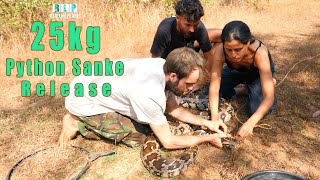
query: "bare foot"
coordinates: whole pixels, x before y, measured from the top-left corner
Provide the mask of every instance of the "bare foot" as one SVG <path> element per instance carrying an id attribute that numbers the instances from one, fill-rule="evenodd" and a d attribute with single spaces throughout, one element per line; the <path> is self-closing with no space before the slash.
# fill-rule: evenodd
<path id="1" fill-rule="evenodd" d="M 237 96 L 244 96 L 248 95 L 248 90 L 247 85 L 242 84 L 240 85 L 239 85 L 233 89 L 235 90 Z"/>
<path id="2" fill-rule="evenodd" d="M 62 131 L 59 137 L 59 145 L 63 147 L 64 146 L 68 144 L 71 140 L 75 138 L 76 135 L 79 130 L 78 126 L 77 125 L 78 120 L 74 116 L 70 114 L 66 114 L 63 118 L 63 124 Z"/>
<path id="3" fill-rule="evenodd" d="M 275 87 L 277 82 L 277 81 L 274 77 L 273 79 L 273 83 Z"/>

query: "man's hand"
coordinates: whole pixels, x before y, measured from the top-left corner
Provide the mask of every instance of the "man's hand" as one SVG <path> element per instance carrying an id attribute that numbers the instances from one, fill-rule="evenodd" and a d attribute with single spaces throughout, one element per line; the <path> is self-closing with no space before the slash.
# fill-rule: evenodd
<path id="1" fill-rule="evenodd" d="M 225 135 L 227 132 L 227 127 L 221 120 L 215 121 L 206 120 L 204 123 L 204 127 L 205 126 L 212 131 L 216 132 L 220 135 Z M 221 128 L 222 130 L 219 129 Z"/>
<path id="2" fill-rule="evenodd" d="M 209 138 L 212 139 L 208 142 L 215 146 L 221 148 L 222 148 L 223 145 L 222 144 L 221 138 L 224 137 L 226 137 L 226 135 L 220 135 L 216 133 L 215 134 L 211 134 L 208 136 L 212 136 Z"/>
<path id="3" fill-rule="evenodd" d="M 249 123 L 244 123 L 240 128 L 237 134 L 237 136 L 243 137 L 247 137 L 253 135 L 253 131 L 254 125 L 253 125 Z"/>

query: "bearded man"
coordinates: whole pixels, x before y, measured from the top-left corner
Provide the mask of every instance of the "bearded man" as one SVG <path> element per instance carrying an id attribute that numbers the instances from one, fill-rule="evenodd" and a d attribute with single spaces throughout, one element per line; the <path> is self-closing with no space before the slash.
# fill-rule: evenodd
<path id="1" fill-rule="evenodd" d="M 81 75 L 77 77 L 71 82 L 70 89 L 70 94 L 65 101 L 65 107 L 70 112 L 63 117 L 63 128 L 59 140 L 61 144 L 65 144 L 75 137 L 79 131 L 85 136 L 87 132 L 92 132 L 98 136 L 118 142 L 122 142 L 130 146 L 134 146 L 142 142 L 146 134 L 152 131 L 157 137 L 164 147 L 168 149 L 176 149 L 194 146 L 204 142 L 208 142 L 218 147 L 222 147 L 221 138 L 225 136 L 226 126 L 220 121 L 215 122 L 207 120 L 193 114 L 186 109 L 178 105 L 176 101 L 177 96 L 185 95 L 193 90 L 197 84 L 201 82 L 205 75 L 204 60 L 200 55 L 190 48 L 182 47 L 184 48 L 178 48 L 169 53 L 166 60 L 160 58 L 152 59 L 148 58 L 136 59 L 121 59 L 124 65 L 124 72 L 122 76 L 87 76 Z M 188 135 L 173 135 L 170 130 L 168 122 L 165 113 L 180 121 L 187 123 L 206 127 L 210 130 L 217 133 L 198 136 Z M 89 87 L 83 91 L 85 96 L 79 97 L 73 94 L 74 90 L 74 85 L 78 83 L 82 83 L 84 87 Z M 102 86 L 108 82 L 112 88 L 111 95 L 107 97 L 102 94 Z M 89 88 L 92 83 L 96 84 L 97 96 L 91 96 Z M 221 127 L 224 131 L 219 130 L 217 127 Z"/>
<path id="2" fill-rule="evenodd" d="M 210 58 L 212 58 L 215 50 L 216 49 L 212 47 L 211 43 L 221 42 L 220 38 L 221 34 L 221 29 L 207 29 L 203 23 L 200 19 L 204 14 L 203 8 L 199 0 L 181 0 L 177 2 L 175 7 L 176 17 L 172 17 L 164 19 L 159 25 L 150 51 L 153 57 L 160 57 L 166 59 L 167 55 L 173 50 L 180 47 L 187 47 L 192 48 L 198 51 L 201 49 L 203 53 L 206 60 L 207 66 L 210 67 Z"/>

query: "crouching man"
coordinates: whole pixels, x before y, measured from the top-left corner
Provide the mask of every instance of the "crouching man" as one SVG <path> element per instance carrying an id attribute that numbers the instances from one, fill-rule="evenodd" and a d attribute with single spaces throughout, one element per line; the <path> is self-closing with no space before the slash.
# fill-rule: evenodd
<path id="1" fill-rule="evenodd" d="M 204 60 L 198 53 L 191 49 L 184 47 L 173 50 L 165 60 L 160 58 L 126 59 L 121 60 L 124 64 L 124 74 L 121 76 L 86 76 L 80 75 L 73 80 L 70 86 L 70 94 L 65 101 L 65 107 L 70 112 L 63 117 L 63 128 L 58 141 L 62 144 L 66 144 L 76 136 L 79 131 L 84 135 L 89 131 L 101 137 L 132 146 L 139 144 L 144 140 L 146 134 L 152 131 L 157 137 L 164 147 L 168 149 L 174 149 L 190 147 L 206 142 L 218 147 L 222 147 L 221 137 L 225 137 L 226 127 L 221 121 L 212 121 L 203 119 L 193 114 L 186 109 L 178 105 L 176 101 L 176 97 L 189 93 L 203 78 L 205 73 Z M 179 121 L 187 123 L 206 127 L 216 133 L 198 136 L 188 135 L 173 135 L 170 130 L 166 117 L 163 113 L 167 113 Z M 82 83 L 84 87 L 88 87 L 91 82 L 97 84 L 97 96 L 91 97 L 89 94 L 90 89 L 84 89 L 84 97 L 77 97 L 72 93 L 75 83 Z M 103 96 L 101 87 L 105 83 L 109 83 L 112 87 L 112 92 L 110 96 Z M 219 130 L 220 127 L 223 131 Z"/>

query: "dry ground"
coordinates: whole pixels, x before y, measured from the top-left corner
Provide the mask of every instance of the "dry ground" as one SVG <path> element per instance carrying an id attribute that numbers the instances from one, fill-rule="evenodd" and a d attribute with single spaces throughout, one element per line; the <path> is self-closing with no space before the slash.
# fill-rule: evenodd
<path id="1" fill-rule="evenodd" d="M 288 171 L 315 180 L 320 178 L 320 122 L 313 119 L 312 114 L 320 109 L 319 77 L 320 61 L 320 56 L 313 57 L 320 54 L 320 14 L 318 10 L 320 6 L 320 0 L 311 0 L 304 2 L 296 0 L 271 0 L 269 1 L 251 1 L 250 6 L 237 0 L 234 4 L 224 5 L 219 1 L 204 3 L 206 14 L 203 19 L 207 27 L 223 28 L 224 24 L 232 20 L 239 19 L 247 23 L 256 37 L 264 42 L 271 52 L 276 66 L 276 78 L 279 83 L 292 68 L 286 79 L 276 89 L 279 104 L 274 112 L 266 117 L 262 122 L 272 126 L 271 130 L 255 128 L 253 136 L 242 141 L 239 149 L 234 152 L 226 152 L 206 144 L 200 146 L 199 155 L 197 161 L 189 167 L 187 171 L 173 179 L 239 179 L 252 172 L 269 169 Z M 72 80 L 70 62 L 74 57 L 78 57 L 82 60 L 98 61 L 108 57 L 112 59 L 130 57 L 150 57 L 149 51 L 156 28 L 161 20 L 170 14 L 164 6 L 136 4 L 132 0 L 130 4 L 123 1 L 117 6 L 106 5 L 108 1 L 96 0 L 95 4 L 76 1 L 82 18 L 74 20 L 84 28 L 88 26 L 100 26 L 102 35 L 101 52 L 96 55 L 88 55 L 85 51 L 79 52 L 70 52 L 66 49 L 56 53 L 48 48 L 48 31 L 44 37 L 43 42 L 47 46 L 44 52 L 32 52 L 30 48 L 34 35 L 30 30 L 13 32 L 10 39 L 0 38 L 0 73 L 1 79 L 0 102 L 0 179 L 4 179 L 11 167 L 20 159 L 37 150 L 47 147 L 55 146 L 61 127 L 61 120 L 64 113 L 64 98 L 58 95 L 54 97 L 38 97 L 33 93 L 32 97 L 24 98 L 20 97 L 20 86 L 21 80 L 29 80 L 33 83 L 42 82 L 46 84 L 53 79 L 58 84 Z M 90 151 L 96 153 L 117 149 L 117 155 L 96 160 L 82 179 L 156 179 L 142 165 L 139 155 L 139 148 L 131 149 L 122 145 L 114 146 L 111 142 L 91 141 L 78 137 L 72 144 L 86 148 Z M 20 165 L 13 175 L 13 179 L 65 179 L 74 175 L 85 163 L 85 156 L 81 152 L 71 148 L 63 150 L 56 147 L 40 154 Z M 63 60 L 67 64 L 65 77 L 30 77 L 16 78 L 14 74 L 10 77 L 5 76 L 5 61 L 8 57 L 23 61 L 29 58 L 38 58 L 43 61 L 54 61 Z M 238 99 L 232 102 L 239 111 L 241 121 L 246 120 L 245 108 L 240 109 L 244 100 Z M 18 39 L 17 34 L 30 38 Z M 230 129 L 237 130 L 233 121 Z M 82 32 L 82 43 L 86 42 Z M 295 64 L 302 60 L 306 60 L 296 65 L 292 70 Z M 68 20 L 64 20 L 66 28 Z"/>

